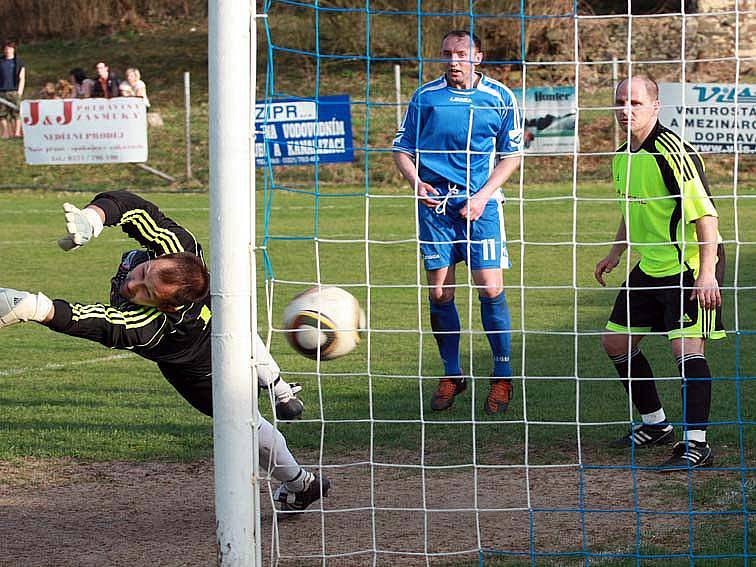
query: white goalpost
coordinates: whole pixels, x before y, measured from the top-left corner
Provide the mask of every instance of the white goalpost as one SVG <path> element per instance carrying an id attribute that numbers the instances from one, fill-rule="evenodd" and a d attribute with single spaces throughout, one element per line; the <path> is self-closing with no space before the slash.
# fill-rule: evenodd
<path id="1" fill-rule="evenodd" d="M 753 270 L 745 260 L 756 245 L 756 234 L 745 222 L 748 210 L 756 214 L 756 145 L 701 149 L 703 159 L 719 177 L 714 194 L 724 243 L 733 249 L 734 266 L 722 291 L 728 311 L 729 345 L 713 355 L 715 401 L 709 428 L 722 447 L 713 469 L 687 471 L 669 481 L 657 474 L 663 453 L 611 452 L 608 445 L 640 419 L 600 343 L 614 300 L 638 258 L 627 253 L 604 289 L 594 281 L 592 268 L 612 244 L 623 205 L 628 212 L 631 197 L 619 197 L 613 186 L 611 159 L 630 131 L 613 120 L 617 81 L 655 71 L 666 78 L 665 93 L 683 91 L 694 79 L 710 99 L 725 92 L 709 89 L 704 65 L 733 67 L 731 80 L 720 67 L 717 81 L 736 85 L 729 107 L 735 115 L 750 106 L 756 112 L 756 48 L 743 55 L 744 29 L 756 31 L 756 3 L 752 0 L 723 0 L 707 13 L 688 13 L 684 0 L 674 12 L 638 14 L 630 0 L 616 13 L 580 13 L 579 2 L 506 2 L 517 10 L 507 13 L 500 0 L 221 0 L 209 3 L 210 150 L 215 468 L 218 559 L 223 566 L 488 565 L 629 565 L 728 560 L 746 565 L 754 556 L 753 499 L 754 371 L 752 350 L 756 350 Z M 504 187 L 511 266 L 503 280 L 510 309 L 514 395 L 506 413 L 486 415 L 482 407 L 493 371 L 475 284 L 468 267 L 456 269 L 462 367 L 470 382 L 449 411 L 430 411 L 429 399 L 444 371 L 434 341 L 417 219 L 417 199 L 391 163 L 392 140 L 414 89 L 442 74 L 437 48 L 445 31 L 484 30 L 490 38 L 481 70 L 517 94 L 533 147 Z M 305 411 L 296 423 L 270 421 L 284 433 L 302 467 L 334 482 L 331 494 L 297 516 L 276 506 L 269 476 L 260 471 L 255 337 L 258 332 L 258 303 L 265 312 L 262 332 L 287 381 L 302 382 Z M 280 320 L 288 300 L 311 286 L 339 286 L 359 297 L 369 322 L 359 349 L 338 360 L 307 360 L 288 347 Z M 670 359 L 666 333 L 646 331 L 649 357 L 677 432 L 687 426 L 679 398 L 680 377 Z M 338 119 L 324 112 L 349 97 L 355 163 L 328 164 L 318 138 L 335 138 Z M 716 18 L 734 26 L 732 54 L 707 54 L 690 29 L 713 30 Z M 266 109 L 279 104 L 306 107 L 310 115 L 287 128 Z M 571 108 L 553 104 L 541 115 L 534 114 L 539 87 L 555 100 L 569 97 Z M 572 120 L 573 133 L 568 146 L 551 143 Z M 265 99 L 264 125 L 255 124 L 255 99 Z M 548 47 L 529 60 L 528 42 L 538 39 Z M 265 270 L 266 299 L 256 297 L 260 267 Z M 682 113 L 706 105 L 682 97 Z M 267 68 L 258 85 L 257 68 L 264 55 Z M 653 43 L 675 43 L 657 56 Z M 469 171 L 471 112 L 466 153 Z M 663 110 L 678 105 L 661 99 Z M 314 163 L 303 159 L 314 148 Z"/>
<path id="2" fill-rule="evenodd" d="M 212 338 L 215 480 L 218 563 L 224 567 L 261 566 L 257 422 L 257 381 L 253 361 L 254 337 L 257 327 L 255 254 L 255 189 L 251 134 L 255 84 L 255 3 L 248 0 L 209 1 L 209 54 L 210 203 L 212 298 L 213 323 Z"/>

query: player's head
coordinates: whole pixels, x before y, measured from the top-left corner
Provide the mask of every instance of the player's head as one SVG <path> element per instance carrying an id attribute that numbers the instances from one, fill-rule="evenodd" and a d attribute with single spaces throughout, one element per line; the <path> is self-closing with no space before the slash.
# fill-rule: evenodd
<path id="1" fill-rule="evenodd" d="M 191 253 L 183 252 L 175 254 L 165 255 L 138 265 L 129 273 L 120 290 L 121 295 L 132 303 L 147 306 L 157 307 L 160 311 L 173 312 L 179 306 L 203 300 L 209 292 L 210 279 L 208 271 L 201 258 Z"/>
<path id="2" fill-rule="evenodd" d="M 447 61 L 447 69 L 446 73 L 447 81 L 452 86 L 464 88 L 471 86 L 473 75 L 475 71 L 475 67 L 483 61 L 483 55 L 480 38 L 476 35 L 464 30 L 454 30 L 447 33 L 443 39 L 441 49 L 441 58 Z"/>
<path id="3" fill-rule="evenodd" d="M 640 75 L 621 81 L 617 88 L 615 98 L 615 117 L 622 127 L 627 128 L 629 122 L 631 132 L 635 135 L 648 134 L 656 123 L 660 107 L 658 95 L 658 85 L 654 80 L 648 77 Z"/>

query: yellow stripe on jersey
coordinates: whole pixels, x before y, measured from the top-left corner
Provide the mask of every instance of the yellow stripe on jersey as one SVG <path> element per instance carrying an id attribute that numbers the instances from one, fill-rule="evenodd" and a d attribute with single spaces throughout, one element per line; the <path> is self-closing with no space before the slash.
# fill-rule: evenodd
<path id="1" fill-rule="evenodd" d="M 690 179 L 686 168 L 684 175 L 682 172 L 680 152 L 680 147 L 676 148 L 667 140 L 663 140 L 661 135 L 655 140 L 655 145 L 660 154 L 663 156 L 673 171 L 676 180 L 681 189 L 684 182 Z"/>
<path id="2" fill-rule="evenodd" d="M 697 174 L 696 168 L 695 167 L 682 140 L 678 138 L 676 139 L 670 134 L 666 132 L 661 132 L 657 139 L 665 145 L 678 161 L 678 163 L 682 162 L 685 174 L 684 180 L 687 181 L 695 178 Z"/>
<path id="3" fill-rule="evenodd" d="M 167 229 L 159 227 L 153 218 L 144 209 L 134 209 L 124 214 L 119 224 L 121 225 L 129 223 L 136 227 L 139 232 L 147 241 L 152 242 L 161 247 L 164 253 L 169 254 L 185 251 L 176 234 Z"/>
<path id="4" fill-rule="evenodd" d="M 79 304 L 71 305 L 73 321 L 79 321 L 89 319 L 103 319 L 115 325 L 122 325 L 128 329 L 133 329 L 143 327 L 149 324 L 162 315 L 157 309 L 148 307 L 141 308 L 131 311 L 122 311 L 111 306 L 100 304 L 85 305 Z"/>

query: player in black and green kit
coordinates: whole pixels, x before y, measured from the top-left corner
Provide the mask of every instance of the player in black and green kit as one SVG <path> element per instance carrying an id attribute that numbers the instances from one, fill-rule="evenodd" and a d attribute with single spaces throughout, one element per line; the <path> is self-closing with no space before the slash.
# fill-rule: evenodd
<path id="1" fill-rule="evenodd" d="M 667 419 L 657 393 L 652 370 L 638 345 L 646 334 L 656 332 L 667 334 L 682 377 L 683 417 L 683 439 L 673 446 L 673 455 L 661 465 L 667 470 L 706 466 L 712 463 L 712 451 L 705 438 L 711 402 L 711 376 L 704 350 L 706 340 L 725 338 L 722 322 L 720 287 L 724 270 L 724 255 L 718 230 L 718 216 L 705 178 L 703 161 L 697 152 L 677 135 L 659 123 L 658 86 L 646 76 L 620 82 L 616 95 L 616 120 L 630 133 L 629 148 L 626 143 L 618 148 L 612 164 L 613 179 L 622 213 L 622 217 L 611 252 L 595 266 L 595 278 L 604 287 L 603 275 L 615 268 L 628 245 L 640 255 L 640 261 L 632 270 L 617 297 L 602 342 L 642 418 L 642 423 L 612 444 L 621 447 L 637 447 L 674 443 L 674 429 Z"/>

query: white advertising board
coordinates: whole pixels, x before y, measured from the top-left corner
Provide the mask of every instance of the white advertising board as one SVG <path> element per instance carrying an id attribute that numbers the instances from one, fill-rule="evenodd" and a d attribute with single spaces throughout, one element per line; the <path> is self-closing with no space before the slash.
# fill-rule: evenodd
<path id="1" fill-rule="evenodd" d="M 110 99 L 76 99 L 24 100 L 21 105 L 26 163 L 55 165 L 133 162 L 146 162 L 148 155 L 146 108 L 142 98 L 119 97 Z"/>
<path id="2" fill-rule="evenodd" d="M 659 83 L 659 97 L 662 106 L 659 117 L 662 124 L 673 130 L 701 152 L 733 152 L 737 141 L 738 152 L 756 152 L 756 85 L 745 85 L 701 83 Z"/>

